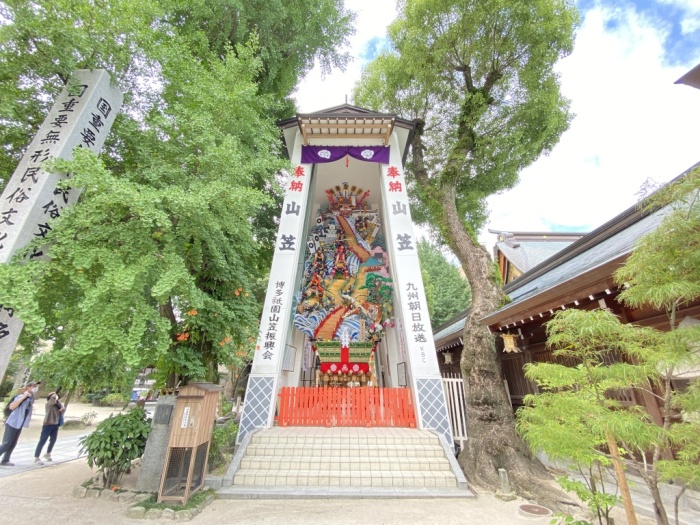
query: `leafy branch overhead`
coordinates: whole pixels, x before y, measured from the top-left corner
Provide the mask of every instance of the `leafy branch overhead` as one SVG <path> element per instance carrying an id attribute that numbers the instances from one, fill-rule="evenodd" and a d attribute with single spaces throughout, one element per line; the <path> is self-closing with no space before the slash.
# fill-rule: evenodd
<path id="1" fill-rule="evenodd" d="M 110 363 L 111 374 L 124 376 L 146 365 L 156 365 L 163 381 L 173 383 L 194 378 L 216 380 L 219 365 L 242 367 L 251 357 L 270 262 L 282 192 L 277 180 L 288 166 L 282 155 L 276 119 L 294 114 L 290 96 L 298 80 L 319 59 L 328 67 L 344 67 L 348 56 L 336 50 L 351 33 L 352 16 L 339 0 L 303 1 L 288 6 L 279 0 L 259 0 L 244 3 L 168 0 L 141 2 L 130 0 L 69 1 L 43 0 L 31 3 L 12 1 L 2 4 L 4 23 L 0 30 L 0 136 L 5 147 L 0 152 L 0 191 L 69 74 L 76 68 L 106 68 L 125 93 L 125 103 L 99 159 L 79 150 L 72 162 L 56 162 L 53 168 L 73 175 L 65 184 L 83 188 L 80 203 L 49 224 L 50 261 L 0 266 L 0 304 L 12 306 L 26 323 L 25 344 L 33 334 L 53 342 L 53 351 L 42 356 L 35 365 L 45 370 L 74 369 L 84 387 L 112 384 L 109 370 L 101 370 L 100 363 Z"/>

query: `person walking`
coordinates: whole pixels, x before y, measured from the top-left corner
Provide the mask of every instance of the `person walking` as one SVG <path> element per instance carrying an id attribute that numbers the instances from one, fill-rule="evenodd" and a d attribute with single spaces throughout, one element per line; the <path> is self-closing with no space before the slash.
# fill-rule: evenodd
<path id="1" fill-rule="evenodd" d="M 45 416 L 39 441 L 35 450 L 34 459 L 34 463 L 40 465 L 44 465 L 40 457 L 41 451 L 47 440 L 49 440 L 49 444 L 44 459 L 46 461 L 52 461 L 51 454 L 56 441 L 59 428 L 59 422 L 61 414 L 66 410 L 59 401 L 58 392 L 51 392 L 47 397 L 47 402 L 45 406 Z"/>
<path id="2" fill-rule="evenodd" d="M 29 427 L 33 407 L 34 395 L 38 390 L 38 386 L 42 382 L 29 381 L 19 394 L 15 396 L 9 406 L 11 413 L 5 422 L 5 427 L 2 445 L 0 445 L 0 454 L 4 455 L 0 461 L 0 466 L 7 467 L 15 466 L 10 461 L 11 454 L 16 446 L 23 428 Z"/>

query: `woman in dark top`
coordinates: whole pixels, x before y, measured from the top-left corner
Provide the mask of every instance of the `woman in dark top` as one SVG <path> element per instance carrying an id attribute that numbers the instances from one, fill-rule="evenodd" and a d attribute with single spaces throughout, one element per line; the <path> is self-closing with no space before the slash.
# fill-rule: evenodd
<path id="1" fill-rule="evenodd" d="M 35 455 L 34 464 L 44 465 L 40 458 L 41 451 L 48 438 L 49 442 L 46 454 L 44 456 L 44 461 L 52 461 L 51 454 L 53 448 L 56 441 L 58 432 L 60 415 L 66 410 L 58 399 L 58 396 L 54 391 L 48 395 L 45 410 L 46 414 L 44 420 L 41 435 L 35 451 Z"/>

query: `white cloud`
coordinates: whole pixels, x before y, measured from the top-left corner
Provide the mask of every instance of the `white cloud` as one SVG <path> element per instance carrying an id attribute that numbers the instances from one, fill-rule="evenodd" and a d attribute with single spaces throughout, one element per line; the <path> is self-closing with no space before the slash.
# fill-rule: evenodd
<path id="1" fill-rule="evenodd" d="M 588 12 L 578 34 L 574 53 L 560 63 L 562 90 L 572 101 L 572 110 L 577 116 L 550 156 L 540 160 L 522 173 L 520 184 L 511 191 L 490 199 L 491 218 L 488 227 L 493 229 L 541 231 L 555 225 L 594 229 L 635 203 L 637 199 L 636 193 L 647 178 L 666 183 L 700 159 L 696 128 L 700 115 L 700 92 L 686 86 L 674 85 L 675 81 L 699 60 L 700 56 L 689 57 L 688 67 L 664 67 L 663 32 L 630 10 L 618 12 L 616 18 L 625 20 L 606 30 L 605 23 L 613 12 L 600 7 Z M 480 237 L 488 246 L 494 242 L 491 235 L 482 233 Z"/>
<path id="2" fill-rule="evenodd" d="M 294 97 L 300 113 L 308 113 L 343 104 L 351 101 L 352 90 L 355 84 L 360 78 L 362 65 L 359 57 L 365 46 L 369 41 L 376 37 L 383 38 L 386 34 L 387 25 L 396 18 L 396 0 L 346 0 L 345 4 L 347 8 L 357 13 L 356 26 L 356 33 L 351 40 L 348 50 L 354 58 L 347 68 L 345 72 L 335 72 L 323 79 L 319 67 L 314 68 L 301 82 Z"/>
<path id="3" fill-rule="evenodd" d="M 659 0 L 659 3 L 677 7 L 685 11 L 689 14 L 700 14 L 700 4 L 698 4 L 697 0 Z"/>

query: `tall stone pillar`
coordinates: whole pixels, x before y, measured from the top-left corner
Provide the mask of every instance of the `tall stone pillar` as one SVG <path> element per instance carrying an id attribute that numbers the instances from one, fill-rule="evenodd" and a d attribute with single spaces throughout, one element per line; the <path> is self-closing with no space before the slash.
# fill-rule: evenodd
<path id="1" fill-rule="evenodd" d="M 12 257 L 37 238 L 44 238 L 51 228 L 50 221 L 60 216 L 62 209 L 77 202 L 80 192 L 78 188 L 62 189 L 56 187 L 58 182 L 69 177 L 67 173 L 47 172 L 43 167 L 45 162 L 52 158 L 71 159 L 76 147 L 87 148 L 96 153 L 100 151 L 122 104 L 123 95 L 111 82 L 106 70 L 77 70 L 62 91 L 5 188 L 0 199 L 0 264 L 9 262 Z M 11 307 L 0 304 L 0 378 L 4 377 L 7 366 L 23 326 L 22 322 Z M 30 259 L 46 257 L 46 247 L 35 249 L 26 256 Z"/>
<path id="2" fill-rule="evenodd" d="M 410 380 L 417 404 L 418 412 L 417 416 L 420 428 L 432 429 L 443 435 L 449 444 L 453 444 L 452 432 L 436 353 L 417 251 L 417 243 L 410 212 L 404 173 L 396 137 L 392 135 L 390 165 L 382 165 L 382 199 L 385 204 L 385 211 L 387 234 L 387 245 L 393 265 L 393 273 L 396 284 L 395 291 L 398 297 L 397 316 L 404 321 L 399 325 L 404 331 Z"/>

